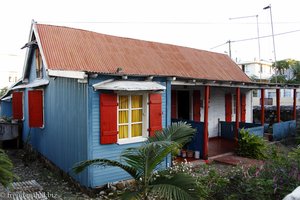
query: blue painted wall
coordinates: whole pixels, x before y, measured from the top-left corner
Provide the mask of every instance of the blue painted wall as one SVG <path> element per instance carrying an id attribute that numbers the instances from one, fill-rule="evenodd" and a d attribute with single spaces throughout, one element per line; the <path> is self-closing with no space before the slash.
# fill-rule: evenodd
<path id="1" fill-rule="evenodd" d="M 144 143 L 135 143 L 123 145 L 114 144 L 104 145 L 100 145 L 100 128 L 99 99 L 99 95 L 101 91 L 94 91 L 92 87 L 93 84 L 112 78 L 113 77 L 108 77 L 102 76 L 96 79 L 90 79 L 88 89 L 89 96 L 88 103 L 89 112 L 88 119 L 88 128 L 89 136 L 88 140 L 89 152 L 89 159 L 102 158 L 107 158 L 121 161 L 119 157 L 122 151 L 129 147 L 136 147 L 141 145 Z M 123 171 L 118 168 L 108 167 L 100 167 L 94 166 L 89 168 L 89 173 L 91 178 L 89 184 L 92 187 L 100 186 L 105 184 L 109 182 L 114 182 L 116 181 L 130 179 L 130 177 L 127 173 Z M 171 95 L 166 91 L 162 93 L 162 109 L 163 113 L 162 122 L 164 128 L 169 123 L 167 119 L 168 118 L 167 111 L 167 97 Z M 156 79 L 153 81 L 160 81 L 161 85 L 166 85 L 166 82 L 163 81 L 163 79 Z M 160 168 L 164 168 L 167 164 L 168 160 L 163 163 L 161 163 Z"/>
<path id="2" fill-rule="evenodd" d="M 278 123 L 274 123 L 272 127 L 273 127 L 273 140 L 280 140 L 289 136 L 297 134 L 296 133 L 296 122 L 295 120 L 291 120 L 291 121 L 282 122 Z"/>
<path id="3" fill-rule="evenodd" d="M 12 117 L 12 102 L 10 101 L 0 101 L 0 117 Z"/>
<path id="4" fill-rule="evenodd" d="M 50 82 L 48 86 L 40 88 L 44 90 L 44 128 L 29 128 L 28 123 L 28 89 L 25 90 L 24 95 L 24 112 L 23 135 L 23 140 L 25 141 L 30 133 L 31 141 L 32 146 L 56 165 L 67 173 L 71 173 L 71 169 L 74 164 L 80 161 L 88 159 L 87 146 L 88 142 L 87 137 L 87 84 L 82 84 L 77 82 L 77 79 L 59 78 L 49 78 Z M 88 186 L 88 172 L 86 171 L 78 175 L 71 174 L 74 178 L 82 184 Z M 29 76 L 29 82 L 32 82 L 36 78 L 35 67 L 35 56 L 33 56 Z M 44 78 L 48 78 L 45 73 L 44 69 Z"/>

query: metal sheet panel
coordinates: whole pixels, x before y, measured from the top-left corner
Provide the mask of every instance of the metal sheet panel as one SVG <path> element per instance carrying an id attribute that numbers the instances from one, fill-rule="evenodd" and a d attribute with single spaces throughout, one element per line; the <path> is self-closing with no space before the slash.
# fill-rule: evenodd
<path id="1" fill-rule="evenodd" d="M 49 69 L 54 70 L 59 70 L 82 71 L 114 74 L 118 72 L 129 75 L 144 75 L 171 76 L 200 79 L 230 81 L 251 82 L 250 80 L 237 65 L 227 55 L 184 47 L 166 44 L 145 41 L 106 35 L 78 29 L 40 24 L 36 24 L 37 30 L 45 57 Z"/>
<path id="2" fill-rule="evenodd" d="M 29 128 L 28 123 L 28 106 L 25 106 L 23 133 L 23 140 L 25 141 L 30 133 L 32 146 L 48 159 L 61 169 L 72 176 L 83 185 L 88 186 L 88 170 L 78 175 L 74 175 L 71 171 L 72 166 L 76 163 L 83 160 L 87 160 L 87 85 L 78 83 L 76 79 L 60 78 L 55 79 L 51 79 L 49 85 L 44 88 L 44 128 Z M 28 89 L 25 89 L 25 100 L 24 105 L 28 105 Z"/>

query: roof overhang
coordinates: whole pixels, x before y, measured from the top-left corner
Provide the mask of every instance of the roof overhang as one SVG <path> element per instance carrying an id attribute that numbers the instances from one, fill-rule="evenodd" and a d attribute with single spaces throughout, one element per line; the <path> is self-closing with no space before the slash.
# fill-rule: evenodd
<path id="1" fill-rule="evenodd" d="M 49 84 L 49 80 L 43 79 L 36 79 L 32 82 L 27 84 L 23 84 L 13 87 L 12 90 L 22 89 L 29 88 L 34 88 L 44 86 Z"/>
<path id="2" fill-rule="evenodd" d="M 8 95 L 10 96 L 7 96 L 1 99 L 1 101 L 6 101 L 7 102 L 11 101 L 12 97 L 12 95 Z"/>
<path id="3" fill-rule="evenodd" d="M 159 91 L 164 90 L 167 88 L 157 82 L 147 81 L 132 81 L 118 80 L 114 80 L 112 81 L 108 81 L 110 82 L 105 81 L 98 83 L 94 84 L 93 86 L 95 90 L 105 90 L 124 91 Z"/>
<path id="4" fill-rule="evenodd" d="M 193 79 L 191 80 L 176 80 L 171 82 L 171 85 L 186 86 L 204 86 L 223 87 L 232 87 L 237 88 L 235 87 L 250 89 L 295 89 L 300 88 L 300 84 L 296 84 L 270 83 L 248 82 L 228 81 L 224 81 L 204 80 L 197 80 Z"/>
<path id="5" fill-rule="evenodd" d="M 48 76 L 61 77 L 70 78 L 81 79 L 85 79 L 89 76 L 84 72 L 80 71 L 76 71 L 60 70 L 49 70 L 48 68 L 47 73 L 48 71 Z"/>

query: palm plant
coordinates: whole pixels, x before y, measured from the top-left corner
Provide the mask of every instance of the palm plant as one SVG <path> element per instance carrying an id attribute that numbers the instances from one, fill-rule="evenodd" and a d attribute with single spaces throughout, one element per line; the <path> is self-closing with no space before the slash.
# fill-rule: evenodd
<path id="1" fill-rule="evenodd" d="M 5 187 L 9 186 L 10 182 L 11 184 L 12 182 L 15 177 L 15 176 L 12 171 L 13 169 L 13 165 L 11 161 L 5 152 L 1 149 L 0 150 L 0 184 L 1 184 Z"/>
<path id="2" fill-rule="evenodd" d="M 134 192 L 125 192 L 122 197 L 124 199 L 174 199 L 172 200 L 180 199 L 180 200 L 197 198 L 198 192 L 194 178 L 189 175 L 181 173 L 175 174 L 173 175 L 161 173 L 156 171 L 158 165 L 162 163 L 166 157 L 180 148 L 189 141 L 190 141 L 196 131 L 189 125 L 182 122 L 177 123 L 179 124 L 173 124 L 169 127 L 155 134 L 155 136 L 148 139 L 145 144 L 139 147 L 129 148 L 124 151 L 121 155 L 121 162 L 113 160 L 100 158 L 98 159 L 84 161 L 75 165 L 73 169 L 75 173 L 79 173 L 89 166 L 93 165 L 106 166 L 113 166 L 121 168 L 132 176 L 137 183 L 137 190 Z"/>

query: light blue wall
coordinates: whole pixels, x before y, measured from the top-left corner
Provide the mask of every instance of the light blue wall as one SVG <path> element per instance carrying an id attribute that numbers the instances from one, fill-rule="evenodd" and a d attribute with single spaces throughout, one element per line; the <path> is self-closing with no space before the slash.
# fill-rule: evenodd
<path id="1" fill-rule="evenodd" d="M 7 102 L 9 101 L 0 101 L 0 117 L 12 117 L 12 103 L 11 101 Z"/>
<path id="2" fill-rule="evenodd" d="M 29 128 L 28 123 L 28 89 L 25 90 L 24 95 L 24 111 L 23 140 L 25 141 L 30 132 L 31 141 L 32 146 L 51 161 L 57 166 L 67 173 L 71 173 L 71 169 L 74 164 L 80 161 L 88 159 L 87 146 L 87 84 L 82 84 L 77 82 L 77 79 L 61 78 L 49 78 L 50 82 L 48 86 L 42 87 L 44 91 L 44 128 Z M 70 174 L 83 185 L 88 186 L 88 172 L 86 171 L 78 175 Z M 30 82 L 35 79 L 35 58 L 33 57 L 29 77 Z M 47 78 L 45 74 L 43 78 Z"/>
<path id="3" fill-rule="evenodd" d="M 88 88 L 89 94 L 89 102 L 88 100 L 89 108 L 88 112 L 89 114 L 89 126 L 89 158 L 93 159 L 98 158 L 106 158 L 110 159 L 119 160 L 120 153 L 125 149 L 129 147 L 135 147 L 140 145 L 143 143 L 136 143 L 124 145 L 113 144 L 107 145 L 100 145 L 100 130 L 99 97 L 100 91 L 93 91 L 92 85 L 101 81 L 103 81 L 113 77 L 103 77 L 95 79 L 90 79 Z M 123 171 L 118 168 L 106 167 L 100 167 L 94 166 L 89 169 L 91 179 L 89 185 L 92 187 L 100 186 L 105 184 L 109 182 L 114 182 L 116 181 L 129 179 L 130 177 L 127 173 Z M 167 104 L 166 106 L 167 98 L 167 92 L 162 92 L 162 109 L 163 113 L 162 122 L 164 128 L 167 124 Z M 163 82 L 163 79 L 157 79 L 153 81 L 160 81 L 161 84 L 166 85 L 166 82 Z M 163 162 L 160 167 L 163 168 L 166 166 L 166 162 Z"/>

